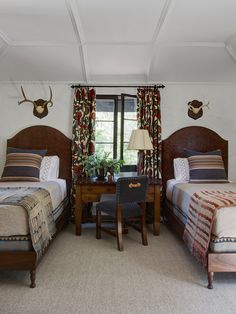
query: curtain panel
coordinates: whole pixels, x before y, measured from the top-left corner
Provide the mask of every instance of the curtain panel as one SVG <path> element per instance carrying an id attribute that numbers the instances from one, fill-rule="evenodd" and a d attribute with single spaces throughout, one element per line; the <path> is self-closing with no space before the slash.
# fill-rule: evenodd
<path id="1" fill-rule="evenodd" d="M 73 115 L 72 138 L 72 178 L 73 182 L 72 187 L 72 196 L 76 195 L 75 194 L 75 184 L 78 177 L 84 176 L 84 171 L 83 167 L 81 163 L 81 157 L 93 154 L 95 149 L 95 123 L 96 101 L 96 93 L 94 88 L 84 87 L 79 87 L 74 90 Z"/>
<path id="2" fill-rule="evenodd" d="M 153 150 L 148 151 L 144 151 L 143 158 L 144 158 L 143 163 L 142 174 L 147 175 L 151 177 L 157 178 L 161 178 L 161 122 L 160 93 L 157 87 L 151 88 L 142 88 L 137 89 L 137 112 L 138 126 L 139 128 L 148 130 L 153 146 Z"/>

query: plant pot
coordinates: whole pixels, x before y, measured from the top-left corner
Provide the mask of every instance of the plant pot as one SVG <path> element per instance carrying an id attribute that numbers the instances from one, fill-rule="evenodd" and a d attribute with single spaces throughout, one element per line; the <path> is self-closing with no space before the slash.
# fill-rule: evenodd
<path id="1" fill-rule="evenodd" d="M 98 180 L 104 180 L 107 174 L 107 170 L 103 168 L 100 168 L 95 170 L 96 176 Z"/>

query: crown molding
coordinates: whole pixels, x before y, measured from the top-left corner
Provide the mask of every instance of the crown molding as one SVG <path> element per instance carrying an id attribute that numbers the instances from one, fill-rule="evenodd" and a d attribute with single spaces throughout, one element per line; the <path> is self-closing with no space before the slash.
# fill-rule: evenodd
<path id="1" fill-rule="evenodd" d="M 167 89 L 169 84 L 169 86 L 180 85 L 188 85 L 192 86 L 196 85 L 213 86 L 234 86 L 236 85 L 236 81 L 228 82 L 219 82 L 205 81 L 199 82 L 201 81 L 196 81 L 188 82 L 190 81 L 185 82 L 183 81 L 179 82 L 171 81 L 173 82 L 165 81 L 161 82 L 164 84 Z"/>
<path id="2" fill-rule="evenodd" d="M 81 85 L 85 84 L 93 86 L 94 85 L 109 85 L 111 86 L 116 84 L 117 85 L 121 85 L 125 83 L 128 85 L 141 85 L 145 84 L 150 85 L 158 84 L 162 84 L 166 85 L 164 90 L 168 90 L 168 86 L 176 86 L 183 85 L 196 86 L 200 85 L 209 86 L 236 86 L 236 81 L 234 82 L 198 82 L 200 81 L 192 82 L 188 82 L 190 81 L 184 82 L 185 81 L 180 82 L 172 81 L 173 82 L 165 81 L 160 81 L 162 82 L 154 81 L 140 80 L 136 77 L 136 81 L 129 82 L 122 80 L 112 82 L 112 84 L 110 80 L 103 81 L 99 80 L 87 81 L 16 81 L 12 80 L 6 81 L 0 81 L 0 85 L 15 85 L 13 86 L 25 84 L 26 85 L 49 85 L 53 86 L 58 85 L 65 85 L 69 87 L 72 85 L 75 85 L 80 83 Z M 133 79 L 135 79 L 134 76 Z"/>
<path id="3" fill-rule="evenodd" d="M 89 41 L 81 43 L 77 42 L 53 41 L 11 41 L 8 43 L 6 43 L 10 46 L 56 46 L 54 47 L 61 46 L 69 46 L 67 45 L 74 46 L 109 46 L 152 46 L 152 42 L 139 41 L 141 42 L 135 41 L 112 41 L 108 42 L 104 41 L 98 42 Z M 225 47 L 225 43 L 221 42 L 159 42 L 159 46 L 164 47 L 207 47 L 220 48 Z"/>

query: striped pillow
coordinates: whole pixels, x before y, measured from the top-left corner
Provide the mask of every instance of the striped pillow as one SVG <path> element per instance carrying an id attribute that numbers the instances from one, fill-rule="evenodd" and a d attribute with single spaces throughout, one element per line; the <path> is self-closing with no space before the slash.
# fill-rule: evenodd
<path id="1" fill-rule="evenodd" d="M 1 181 L 39 181 L 40 168 L 43 156 L 46 154 L 47 150 L 34 150 L 24 149 L 12 148 L 8 148 L 5 166 L 2 176 Z"/>
<path id="2" fill-rule="evenodd" d="M 223 162 L 222 157 L 221 155 L 203 154 L 201 155 L 195 155 L 188 157 L 189 166 L 190 172 L 190 182 L 228 182 Z"/>
<path id="3" fill-rule="evenodd" d="M 185 148 L 184 150 L 186 158 L 187 157 L 198 155 L 218 155 L 222 156 L 221 150 L 219 149 L 212 151 L 205 152 L 201 152 L 193 150 L 187 149 Z"/>

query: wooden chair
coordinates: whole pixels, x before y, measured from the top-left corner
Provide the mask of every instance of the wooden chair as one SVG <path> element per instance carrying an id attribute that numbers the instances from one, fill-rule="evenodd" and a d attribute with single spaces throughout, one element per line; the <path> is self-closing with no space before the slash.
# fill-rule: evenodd
<path id="1" fill-rule="evenodd" d="M 137 230 L 141 232 L 142 240 L 142 245 L 148 245 L 147 239 L 146 218 L 146 202 L 145 204 L 147 190 L 148 180 L 147 176 L 140 176 L 136 177 L 122 177 L 117 180 L 116 189 L 116 194 L 102 194 L 100 201 L 96 206 L 96 238 L 101 240 L 101 230 L 116 237 L 117 241 L 118 250 L 123 252 L 123 245 L 122 232 L 125 226 L 131 225 Z M 101 212 L 108 214 L 115 222 L 115 230 L 101 226 L 102 215 Z M 137 226 L 137 221 L 141 222 L 140 223 L 140 227 Z"/>

